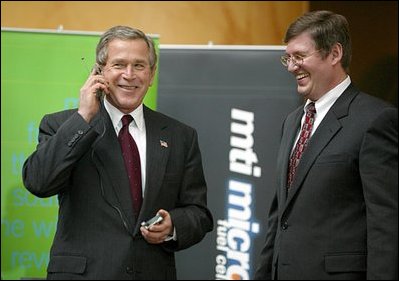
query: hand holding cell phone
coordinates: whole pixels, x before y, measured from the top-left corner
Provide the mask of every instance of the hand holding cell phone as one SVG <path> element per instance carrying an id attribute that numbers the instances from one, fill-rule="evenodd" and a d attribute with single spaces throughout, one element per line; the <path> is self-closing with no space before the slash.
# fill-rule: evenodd
<path id="1" fill-rule="evenodd" d="M 170 240 L 175 235 L 173 222 L 171 216 L 169 212 L 163 209 L 159 209 L 154 217 L 148 220 L 149 221 L 142 222 L 140 230 L 142 235 L 147 242 L 151 244 L 158 244 L 163 243 Z"/>
<path id="2" fill-rule="evenodd" d="M 152 218 L 146 221 L 141 223 L 141 227 L 142 226 L 147 229 L 148 229 L 153 225 L 160 223 L 163 219 L 163 217 L 159 214 L 155 214 L 157 215 Z"/>
<path id="3" fill-rule="evenodd" d="M 102 89 L 100 88 L 96 90 L 96 96 L 98 99 L 102 99 L 104 97 L 105 93 L 106 92 Z M 102 70 L 100 66 L 96 63 L 93 68 L 95 70 L 93 71 L 95 75 L 102 75 Z"/>
<path id="4" fill-rule="evenodd" d="M 95 64 L 92 69 L 89 76 L 84 84 L 80 90 L 80 96 L 78 113 L 89 123 L 91 122 L 92 118 L 96 115 L 99 110 L 101 101 L 105 93 L 109 92 L 108 91 L 107 83 L 103 75 L 103 69 L 97 64 Z"/>

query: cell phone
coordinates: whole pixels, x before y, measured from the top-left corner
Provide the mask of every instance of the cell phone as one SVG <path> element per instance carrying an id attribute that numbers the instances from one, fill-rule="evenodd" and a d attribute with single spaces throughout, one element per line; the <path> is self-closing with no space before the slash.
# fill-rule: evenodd
<path id="1" fill-rule="evenodd" d="M 102 70 L 99 64 L 96 63 L 94 66 L 95 73 L 96 75 L 100 75 L 102 74 Z M 97 89 L 96 92 L 96 97 L 101 100 L 104 96 L 105 94 L 103 90 L 101 89 Z"/>
<path id="2" fill-rule="evenodd" d="M 96 92 L 96 97 L 101 100 L 104 96 L 105 94 L 103 90 L 101 89 L 97 89 Z"/>
<path id="3" fill-rule="evenodd" d="M 99 64 L 97 63 L 95 63 L 93 67 L 94 70 L 96 75 L 100 75 L 102 74 L 102 70 Z"/>
<path id="4" fill-rule="evenodd" d="M 157 215 L 150 219 L 146 221 L 141 223 L 141 227 L 142 226 L 147 229 L 148 229 L 153 225 L 160 223 L 163 219 L 163 217 L 161 215 L 157 214 Z"/>

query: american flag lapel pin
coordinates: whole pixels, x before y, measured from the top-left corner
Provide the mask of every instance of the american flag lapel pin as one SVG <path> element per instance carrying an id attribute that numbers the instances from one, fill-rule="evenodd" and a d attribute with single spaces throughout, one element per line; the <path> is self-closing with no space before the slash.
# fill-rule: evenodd
<path id="1" fill-rule="evenodd" d="M 162 140 L 160 140 L 160 145 L 163 147 L 167 148 L 168 147 L 168 143 Z"/>

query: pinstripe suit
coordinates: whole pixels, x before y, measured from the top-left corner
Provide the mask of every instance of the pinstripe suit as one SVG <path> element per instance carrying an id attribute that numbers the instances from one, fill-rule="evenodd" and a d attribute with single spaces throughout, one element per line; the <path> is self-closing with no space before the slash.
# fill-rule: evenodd
<path id="1" fill-rule="evenodd" d="M 147 150 L 146 185 L 143 203 L 138 221 L 134 218 L 128 180 L 118 140 L 108 114 L 102 106 L 100 111 L 89 126 L 75 109 L 47 115 L 43 118 L 40 125 L 39 142 L 37 149 L 26 161 L 23 168 L 23 181 L 28 190 L 39 197 L 59 196 L 59 213 L 57 229 L 51 250 L 48 271 L 48 279 L 113 279 L 117 280 L 148 279 L 176 279 L 174 251 L 187 248 L 201 241 L 205 234 L 213 229 L 212 216 L 207 208 L 206 185 L 203 173 L 200 153 L 195 130 L 177 121 L 144 107 L 144 115 L 147 131 Z M 160 244 L 148 244 L 139 232 L 140 222 L 153 216 L 161 207 L 170 213 L 177 235 L 177 241 L 171 241 Z M 168 144 L 161 146 L 160 141 Z"/>

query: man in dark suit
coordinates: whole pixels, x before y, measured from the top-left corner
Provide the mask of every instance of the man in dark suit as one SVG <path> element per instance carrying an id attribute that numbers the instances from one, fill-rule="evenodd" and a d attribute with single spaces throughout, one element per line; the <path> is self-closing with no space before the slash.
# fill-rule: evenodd
<path id="1" fill-rule="evenodd" d="M 344 17 L 327 11 L 308 12 L 290 25 L 285 36 L 286 54 L 281 58 L 282 64 L 296 77 L 298 93 L 305 99 L 305 104 L 289 115 L 283 124 L 282 137 L 277 163 L 277 190 L 270 209 L 266 241 L 259 259 L 255 279 L 350 280 L 381 279 L 398 279 L 398 138 L 398 113 L 396 108 L 358 90 L 352 83 L 348 74 L 351 55 L 351 45 L 348 24 Z M 304 109 L 311 108 L 305 117 Z"/>
<path id="2" fill-rule="evenodd" d="M 106 279 L 111 280 L 176 279 L 176 273 L 174 252 L 187 248 L 201 241 L 207 232 L 213 230 L 213 218 L 207 207 L 207 188 L 203 173 L 201 157 L 195 130 L 173 119 L 149 109 L 143 103 L 143 99 L 154 78 L 157 57 L 152 40 L 139 30 L 123 26 L 116 26 L 104 33 L 99 42 L 96 52 L 97 65 L 81 89 L 79 108 L 46 115 L 41 122 L 37 149 L 26 161 L 23 168 L 23 178 L 26 188 L 37 197 L 59 196 L 59 213 L 57 229 L 51 250 L 48 270 L 48 279 Z M 125 159 L 127 153 L 119 141 L 123 128 L 132 135 L 138 151 L 131 162 Z M 161 222 L 147 229 L 140 224 L 157 213 L 163 217 Z M 128 125 L 122 124 L 122 118 L 126 115 L 134 120 Z M 135 197 L 131 192 L 131 186 L 140 186 L 134 191 L 144 195 Z M 136 173 L 133 177 L 128 171 L 133 165 Z M 106 97 L 98 97 L 102 92 Z"/>

